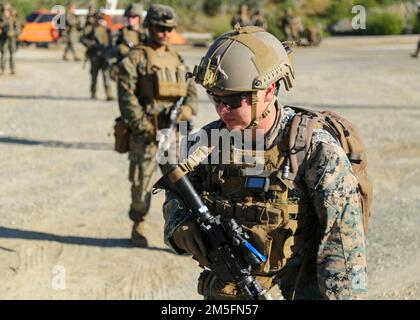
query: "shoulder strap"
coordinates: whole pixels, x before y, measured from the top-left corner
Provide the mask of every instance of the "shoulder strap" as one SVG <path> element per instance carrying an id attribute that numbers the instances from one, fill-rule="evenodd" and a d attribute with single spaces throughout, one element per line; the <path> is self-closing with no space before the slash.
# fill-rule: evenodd
<path id="1" fill-rule="evenodd" d="M 309 148 L 312 137 L 313 132 L 319 120 L 319 117 L 316 111 L 313 111 L 300 108 L 290 107 L 297 112 L 293 119 L 290 127 L 289 138 L 289 148 L 290 168 L 292 173 L 291 178 L 294 178 L 303 162 Z"/>

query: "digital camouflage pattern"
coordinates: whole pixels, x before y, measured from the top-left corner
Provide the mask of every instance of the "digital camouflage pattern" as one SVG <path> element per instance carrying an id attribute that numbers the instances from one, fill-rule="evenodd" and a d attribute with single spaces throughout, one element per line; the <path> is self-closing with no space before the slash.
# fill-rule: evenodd
<path id="1" fill-rule="evenodd" d="M 63 57 L 64 60 L 67 60 L 67 56 L 69 52 L 71 53 L 75 61 L 79 61 L 80 60 L 77 56 L 76 51 L 75 53 L 74 43 L 78 37 L 79 32 L 81 29 L 81 23 L 79 19 L 75 14 L 71 12 L 67 12 L 65 20 L 66 26 L 63 37 L 64 38 L 65 46 Z"/>
<path id="2" fill-rule="evenodd" d="M 118 93 L 120 112 L 125 122 L 129 125 L 131 132 L 129 158 L 130 162 L 129 171 L 129 179 L 132 185 L 131 204 L 129 216 L 134 222 L 142 222 L 148 211 L 150 204 L 150 189 L 148 186 L 155 167 L 155 157 L 157 148 L 156 141 L 156 134 L 158 129 L 167 128 L 169 124 L 169 113 L 175 101 L 166 101 L 150 100 L 144 97 L 145 92 L 141 92 L 143 88 L 139 85 L 139 78 L 146 73 L 147 57 L 144 53 L 141 46 L 135 46 L 129 53 L 129 55 L 120 62 L 118 82 Z M 187 90 L 187 94 L 182 107 L 185 110 L 189 109 L 189 114 L 196 114 L 197 106 L 197 96 L 195 83 L 190 81 Z M 162 54 L 169 57 L 173 52 L 168 49 Z M 150 47 L 150 42 L 146 42 L 145 45 Z"/>
<path id="3" fill-rule="evenodd" d="M 19 35 L 20 31 L 20 27 L 16 17 L 12 15 L 10 9 L 5 9 L 0 18 L 0 56 L 1 54 L 0 63 L 0 73 L 4 73 L 6 66 L 6 59 L 8 54 L 11 74 L 15 74 L 15 60 L 14 56 L 16 51 L 16 47 L 17 39 Z"/>
<path id="4" fill-rule="evenodd" d="M 313 230 L 309 232 L 305 241 L 301 241 L 299 245 L 309 250 L 308 254 L 292 256 L 278 275 L 280 286 L 284 296 L 288 299 L 356 299 L 363 298 L 367 290 L 366 251 L 362 217 L 361 200 L 358 188 L 358 181 L 352 171 L 350 162 L 337 141 L 326 131 L 322 129 L 315 129 L 304 170 L 299 172 L 295 191 L 300 198 L 309 200 L 312 204 L 312 210 L 308 213 L 314 217 Z M 163 210 L 165 222 L 164 235 L 166 244 L 179 254 L 185 253 L 175 246 L 171 240 L 172 233 L 178 226 L 189 218 L 186 212 L 170 192 L 167 192 L 167 198 L 163 206 Z M 266 145 L 270 146 L 278 135 L 282 139 L 286 137 L 295 113 L 292 109 L 280 107 L 281 115 L 273 129 L 266 137 Z M 205 170 L 201 170 L 199 165 L 194 172 L 190 173 L 190 178 L 197 191 L 211 190 L 212 186 L 206 185 Z M 222 121 L 216 121 L 205 127 L 206 131 L 223 126 Z M 302 264 L 302 275 L 298 276 Z M 296 295 L 292 295 L 296 284 Z M 295 252 L 301 252 L 298 248 Z"/>
<path id="5" fill-rule="evenodd" d="M 104 26 L 98 25 L 95 21 L 94 25 L 90 23 L 85 26 L 83 34 L 80 40 L 83 45 L 87 48 L 86 55 L 90 62 L 91 68 L 90 72 L 91 76 L 91 87 L 90 89 L 92 98 L 96 98 L 97 80 L 100 71 L 102 73 L 104 86 L 108 101 L 113 99 L 111 90 L 110 79 L 110 74 L 109 70 L 110 66 L 106 55 L 112 44 L 111 32 L 109 28 Z"/>

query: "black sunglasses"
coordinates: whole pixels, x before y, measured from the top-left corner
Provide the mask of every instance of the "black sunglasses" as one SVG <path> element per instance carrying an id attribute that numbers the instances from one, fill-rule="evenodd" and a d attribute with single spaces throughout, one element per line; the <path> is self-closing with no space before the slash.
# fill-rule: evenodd
<path id="1" fill-rule="evenodd" d="M 159 32 L 172 32 L 173 28 L 173 27 L 160 26 L 156 26 L 156 31 Z"/>
<path id="2" fill-rule="evenodd" d="M 225 96 L 220 96 L 214 95 L 211 91 L 207 90 L 206 91 L 206 92 L 211 102 L 217 107 L 222 103 L 232 109 L 236 109 L 241 107 L 241 102 L 246 99 L 251 95 L 251 92 L 244 92 L 237 94 Z"/>

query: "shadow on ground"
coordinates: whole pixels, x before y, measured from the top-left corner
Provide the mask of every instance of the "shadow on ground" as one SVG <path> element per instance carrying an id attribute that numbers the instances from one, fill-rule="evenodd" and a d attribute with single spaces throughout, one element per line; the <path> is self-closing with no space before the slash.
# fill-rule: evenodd
<path id="1" fill-rule="evenodd" d="M 16 95 L 0 94 L 0 99 L 8 99 L 29 100 L 52 100 L 57 101 L 61 100 L 68 101 L 91 101 L 90 97 L 86 97 L 68 96 L 58 96 L 38 95 L 40 96 L 34 95 Z"/>
<path id="2" fill-rule="evenodd" d="M 129 239 L 121 238 L 98 238 L 74 236 L 62 236 L 49 233 L 25 230 L 8 228 L 6 227 L 0 227 L 0 238 L 29 240 L 42 241 L 49 241 L 58 242 L 64 244 L 87 246 L 110 248 L 135 248 Z M 173 253 L 172 251 L 166 248 L 154 247 L 140 248 L 146 250 L 159 251 Z M 11 249 L 5 249 L 4 250 L 10 251 Z"/>
<path id="3" fill-rule="evenodd" d="M 72 142 L 66 142 L 50 140 L 42 141 L 44 140 L 36 140 L 21 138 L 6 136 L 0 138 L 0 143 L 9 144 L 14 144 L 30 146 L 35 146 L 37 145 L 47 147 L 55 148 L 74 149 L 98 150 L 111 151 L 113 150 L 113 145 L 110 143 L 106 143 Z"/>

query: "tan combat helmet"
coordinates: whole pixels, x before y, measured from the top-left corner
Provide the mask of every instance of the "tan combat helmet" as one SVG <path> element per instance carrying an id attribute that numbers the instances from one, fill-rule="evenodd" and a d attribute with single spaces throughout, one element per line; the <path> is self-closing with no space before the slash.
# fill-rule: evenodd
<path id="1" fill-rule="evenodd" d="M 271 103 L 259 118 L 256 115 L 257 91 L 265 89 L 270 85 L 277 82 L 282 83 L 285 89 L 289 90 L 293 87 L 294 73 L 289 57 L 291 53 L 290 48 L 286 47 L 274 36 L 261 28 L 253 26 L 244 27 L 236 26 L 234 31 L 228 32 L 217 39 L 209 49 L 207 53 L 202 59 L 199 65 L 194 68 L 193 76 L 198 84 L 200 84 L 206 89 L 215 93 L 228 92 L 252 92 L 252 120 L 248 128 L 253 128 L 264 118 L 268 115 Z"/>
<path id="2" fill-rule="evenodd" d="M 165 5 L 157 4 L 152 4 L 148 10 L 144 23 L 144 27 L 148 27 L 152 25 L 157 25 L 167 27 L 176 27 L 177 23 L 176 22 L 176 16 L 174 10 L 170 7 Z"/>
<path id="3" fill-rule="evenodd" d="M 125 17 L 132 17 L 137 16 L 142 17 L 143 11 L 144 9 L 142 4 L 136 3 L 135 4 L 131 4 L 125 9 L 124 14 Z"/>

